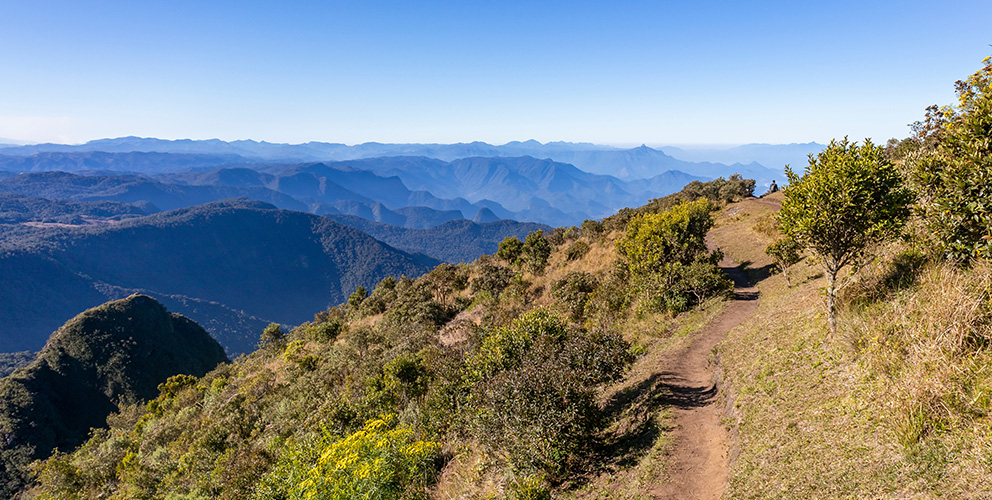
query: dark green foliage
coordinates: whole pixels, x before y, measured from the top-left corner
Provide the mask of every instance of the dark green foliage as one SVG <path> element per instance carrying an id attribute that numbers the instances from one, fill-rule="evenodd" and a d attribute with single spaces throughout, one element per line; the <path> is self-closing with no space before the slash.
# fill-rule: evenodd
<path id="1" fill-rule="evenodd" d="M 496 256 L 509 264 L 513 264 L 521 257 L 523 250 L 523 243 L 516 236 L 509 236 L 500 242 Z"/>
<path id="2" fill-rule="evenodd" d="M 80 314 L 54 333 L 35 361 L 0 382 L 0 431 L 9 438 L 0 444 L 0 495 L 9 499 L 27 480 L 25 468 L 30 460 L 47 457 L 55 447 L 69 451 L 85 439 L 91 427 L 103 427 L 107 416 L 121 406 L 154 398 L 160 389 L 172 397 L 196 380 L 192 376 L 169 377 L 178 372 L 201 376 L 227 360 L 222 349 L 202 328 L 182 316 L 169 314 L 162 306 L 149 297 L 135 295 L 127 299 L 108 303 Z"/>
<path id="3" fill-rule="evenodd" d="M 701 253 L 690 263 L 674 262 L 667 264 L 662 271 L 641 276 L 638 282 L 638 291 L 641 296 L 641 306 L 651 311 L 667 311 L 671 313 L 681 313 L 700 303 L 707 298 L 712 297 L 729 296 L 733 289 L 733 284 L 716 265 L 720 257 L 718 253 L 709 254 Z"/>
<path id="4" fill-rule="evenodd" d="M 788 237 L 784 237 L 776 240 L 765 249 L 765 253 L 773 258 L 776 264 L 782 271 L 787 281 L 787 284 L 791 286 L 791 281 L 789 277 L 788 270 L 791 266 L 801 261 L 803 248 L 794 240 Z"/>
<path id="5" fill-rule="evenodd" d="M 280 325 L 276 323 L 270 323 L 263 331 L 260 337 L 260 346 L 264 346 L 282 341 L 285 335 Z"/>
<path id="6" fill-rule="evenodd" d="M 484 335 L 478 352 L 469 362 L 470 373 L 480 381 L 472 388 L 474 405 L 477 409 L 476 431 L 489 449 L 505 452 L 513 465 L 520 468 L 547 472 L 561 477 L 583 447 L 588 445 L 592 434 L 599 426 L 602 415 L 596 402 L 597 385 L 615 380 L 621 376 L 632 361 L 628 344 L 615 333 L 569 329 L 559 318 L 542 309 L 522 315 L 512 325 Z"/>
<path id="7" fill-rule="evenodd" d="M 582 222 L 581 226 L 581 230 L 582 234 L 591 238 L 595 238 L 601 235 L 604 231 L 606 229 L 603 223 L 599 221 L 591 219 L 587 219 Z"/>
<path id="8" fill-rule="evenodd" d="M 471 293 L 476 294 L 483 292 L 489 293 L 492 297 L 496 298 L 510 283 L 515 274 L 512 270 L 502 266 L 490 264 L 483 264 L 479 266 L 479 276 L 475 278 L 471 282 Z"/>
<path id="9" fill-rule="evenodd" d="M 362 286 L 358 286 L 352 294 L 348 298 L 348 304 L 353 308 L 359 308 L 361 304 L 369 295 L 365 288 Z"/>
<path id="10" fill-rule="evenodd" d="M 347 324 L 339 318 L 330 318 L 326 319 L 315 319 L 315 321 L 300 326 L 301 331 L 304 338 L 315 342 L 324 343 L 332 342 L 347 329 Z"/>
<path id="11" fill-rule="evenodd" d="M 550 244 L 545 237 L 543 230 L 538 230 L 528 234 L 523 246 L 523 253 L 526 257 L 526 264 L 529 270 L 537 274 L 542 273 L 547 265 L 547 261 L 550 256 L 552 249 Z"/>
<path id="12" fill-rule="evenodd" d="M 574 321 L 579 321 L 583 318 L 586 305 L 589 299 L 589 295 L 594 291 L 597 285 L 597 280 L 591 274 L 584 272 L 570 272 L 560 280 L 552 282 L 550 295 L 564 306 L 570 317 Z"/>
<path id="13" fill-rule="evenodd" d="M 907 158 L 906 167 L 913 186 L 919 193 L 918 207 L 930 232 L 935 236 L 946 257 L 957 259 L 992 258 L 992 58 L 986 58 L 981 69 L 967 79 L 956 83 L 957 107 L 928 108 L 926 122 L 917 124 L 917 143 L 922 144 L 921 151 Z"/>
<path id="14" fill-rule="evenodd" d="M 396 324 L 411 323 L 427 325 L 436 329 L 449 321 L 458 311 L 456 306 L 435 300 L 434 287 L 426 278 L 407 285 L 401 283 L 396 290 L 396 298 L 389 305 L 384 316 L 385 320 Z"/>
<path id="15" fill-rule="evenodd" d="M 787 166 L 785 170 L 791 184 L 784 190 L 784 200 L 776 219 L 783 234 L 814 253 L 822 261 L 828 280 L 827 300 L 828 318 L 832 334 L 836 329 L 835 306 L 838 272 L 845 266 L 856 263 L 874 246 L 897 235 L 908 217 L 913 194 L 903 186 L 902 178 L 893 166 L 885 160 L 881 149 L 867 140 L 860 146 L 845 139 L 841 141 L 834 140 L 815 157 L 811 155 L 802 177 L 798 176 Z"/>
<path id="16" fill-rule="evenodd" d="M 596 318 L 599 324 L 605 326 L 611 325 L 622 317 L 628 310 L 637 292 L 631 281 L 631 274 L 625 263 L 617 262 L 613 269 L 602 279 L 599 285 L 590 295 L 585 310 L 587 316 Z"/>
<path id="17" fill-rule="evenodd" d="M 465 289 L 468 285 L 468 270 L 465 265 L 455 266 L 450 264 L 442 263 L 426 274 L 423 278 L 431 289 L 435 300 L 440 303 L 449 305 L 453 303 L 455 294 Z"/>
<path id="18" fill-rule="evenodd" d="M 5 377 L 19 368 L 25 367 L 35 359 L 37 353 L 26 351 L 20 351 L 22 352 L 8 353 L 0 353 L 0 377 Z"/>

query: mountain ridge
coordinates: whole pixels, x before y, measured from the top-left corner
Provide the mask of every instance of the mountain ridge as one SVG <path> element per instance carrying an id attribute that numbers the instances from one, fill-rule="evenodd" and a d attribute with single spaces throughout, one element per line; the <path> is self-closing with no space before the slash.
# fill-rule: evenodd
<path id="1" fill-rule="evenodd" d="M 0 439 L 0 492 L 8 499 L 27 482 L 26 466 L 31 460 L 47 458 L 55 447 L 70 451 L 87 438 L 92 429 L 106 426 L 106 417 L 124 405 L 140 403 L 157 397 L 159 385 L 172 375 L 183 374 L 199 377 L 228 361 L 221 346 L 198 325 L 184 316 L 170 313 L 151 297 L 134 295 L 124 299 L 105 303 L 76 315 L 51 334 L 38 356 L 27 366 L 0 380 L 0 432 L 6 439 Z"/>

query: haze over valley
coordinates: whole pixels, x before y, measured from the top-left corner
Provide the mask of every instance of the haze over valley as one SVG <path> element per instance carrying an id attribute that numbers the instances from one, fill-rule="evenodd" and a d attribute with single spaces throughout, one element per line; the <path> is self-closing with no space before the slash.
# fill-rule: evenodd
<path id="1" fill-rule="evenodd" d="M 936 499 L 992 498 L 992 71 L 991 2 L 626 2 L 160 2 L 0 1 L 0 500 L 329 500 Z"/>

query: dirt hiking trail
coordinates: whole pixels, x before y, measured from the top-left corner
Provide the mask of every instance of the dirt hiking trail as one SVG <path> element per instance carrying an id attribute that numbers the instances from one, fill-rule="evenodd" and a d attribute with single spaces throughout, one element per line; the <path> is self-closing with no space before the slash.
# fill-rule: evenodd
<path id="1" fill-rule="evenodd" d="M 724 337 L 726 333 L 754 313 L 758 305 L 758 291 L 750 285 L 747 275 L 726 255 L 719 265 L 735 282 L 734 298 L 722 312 L 696 334 L 695 338 L 687 348 L 671 355 L 661 363 L 664 368 L 662 387 L 670 393 L 669 400 L 673 413 L 672 448 L 667 482 L 655 485 L 649 492 L 653 498 L 669 500 L 718 499 L 722 497 L 728 480 L 728 455 L 729 447 L 727 433 L 721 421 L 721 410 L 717 402 L 717 389 L 714 379 L 714 367 L 708 362 L 712 350 Z M 717 247 L 707 238 L 707 245 L 712 251 Z"/>

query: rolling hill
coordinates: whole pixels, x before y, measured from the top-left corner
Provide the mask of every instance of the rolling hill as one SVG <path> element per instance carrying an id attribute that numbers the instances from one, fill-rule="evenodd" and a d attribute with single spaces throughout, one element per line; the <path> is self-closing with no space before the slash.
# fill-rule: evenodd
<path id="1" fill-rule="evenodd" d="M 107 303 L 77 315 L 53 333 L 35 360 L 27 366 L 0 380 L 0 451 L 0 495 L 9 499 L 27 480 L 27 463 L 33 460 L 47 458 L 55 447 L 65 450 L 72 449 L 88 437 L 91 429 L 105 426 L 107 416 L 127 404 L 140 403 L 158 396 L 158 387 L 172 375 L 183 374 L 199 377 L 228 360 L 221 346 L 194 322 L 178 314 L 171 314 L 151 297 L 135 295 L 125 299 Z"/>
<path id="2" fill-rule="evenodd" d="M 0 292 L 0 351 L 39 350 L 50 332 L 67 319 L 86 308 L 141 290 L 205 325 L 230 353 L 251 351 L 260 335 L 259 326 L 271 321 L 293 325 L 310 319 L 314 313 L 343 301 L 359 285 L 369 287 L 387 276 L 418 276 L 435 265 L 437 260 L 399 251 L 355 229 L 316 215 L 281 210 L 264 203 L 242 199 L 213 203 L 100 226 L 55 228 L 4 241 L 0 247 L 0 270 L 6 285 Z"/>

